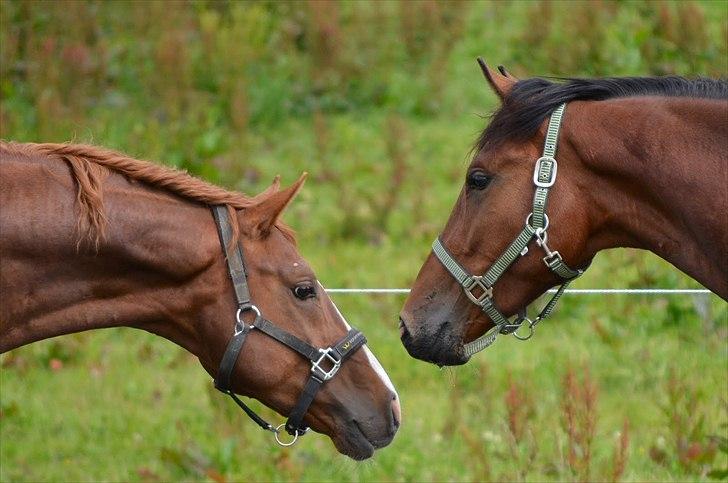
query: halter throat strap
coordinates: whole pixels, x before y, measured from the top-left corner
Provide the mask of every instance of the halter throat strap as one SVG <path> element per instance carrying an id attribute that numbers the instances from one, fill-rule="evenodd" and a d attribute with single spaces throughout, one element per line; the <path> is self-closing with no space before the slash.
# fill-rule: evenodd
<path id="1" fill-rule="evenodd" d="M 562 104 L 550 116 L 542 155 L 535 163 L 533 177 L 535 189 L 531 212 L 526 219 L 525 225 L 521 231 L 483 275 L 473 275 L 461 266 L 438 237 L 432 246 L 433 253 L 443 265 L 462 287 L 469 300 L 480 307 L 496 325 L 480 338 L 464 345 L 465 356 L 470 356 L 490 346 L 495 340 L 498 334 L 513 334 L 518 338 L 524 340 L 531 337 L 536 324 L 550 315 L 559 299 L 570 282 L 582 274 L 583 270 L 572 270 L 563 260 L 558 251 L 552 251 L 548 245 L 548 235 L 549 219 L 545 212 L 549 192 L 556 181 L 558 166 L 555 156 L 561 122 L 566 104 Z M 493 286 L 515 261 L 529 252 L 528 246 L 534 238 L 539 247 L 544 250 L 546 256 L 542 258 L 545 265 L 563 281 L 558 290 L 535 319 L 529 320 L 524 310 L 511 322 L 495 305 L 493 298 Z M 528 323 L 528 333 L 524 336 L 516 332 L 524 322 Z"/>
<path id="2" fill-rule="evenodd" d="M 233 286 L 237 305 L 233 335 L 228 344 L 222 358 L 215 381 L 215 387 L 222 392 L 229 395 L 240 408 L 258 425 L 263 429 L 275 433 L 276 441 L 283 446 L 291 445 L 309 429 L 302 421 L 320 387 L 337 373 L 342 363 L 366 343 L 366 337 L 359 331 L 353 328 L 333 346 L 325 348 L 317 348 L 284 330 L 262 316 L 258 308 L 252 304 L 248 285 L 241 243 L 233 243 L 231 220 L 226 206 L 213 206 L 212 210 L 229 273 Z M 303 356 L 311 363 L 311 373 L 305 386 L 285 425 L 286 432 L 295 438 L 289 443 L 282 442 L 279 436 L 282 425 L 275 427 L 257 414 L 233 392 L 231 382 L 232 374 L 248 334 L 254 329 L 258 330 Z M 248 312 L 254 315 L 252 324 L 246 324 L 245 317 Z"/>

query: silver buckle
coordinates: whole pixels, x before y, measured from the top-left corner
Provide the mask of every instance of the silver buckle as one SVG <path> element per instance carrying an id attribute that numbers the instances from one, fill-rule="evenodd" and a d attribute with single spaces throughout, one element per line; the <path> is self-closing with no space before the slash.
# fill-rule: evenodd
<path id="1" fill-rule="evenodd" d="M 321 355 L 316 361 L 312 362 L 311 372 L 315 375 L 320 377 L 324 381 L 331 379 L 338 371 L 341 365 L 341 360 L 337 360 L 332 354 L 334 350 L 330 347 L 325 349 L 318 349 Z M 322 366 L 323 361 L 327 361 L 334 365 L 329 370 L 325 370 Z"/>
<path id="2" fill-rule="evenodd" d="M 545 188 L 549 188 L 554 185 L 557 174 L 558 167 L 557 162 L 555 158 L 550 156 L 543 156 L 536 161 L 534 170 L 533 179 L 534 184 L 538 187 Z M 543 182 L 539 180 L 540 169 L 543 162 L 547 162 L 547 161 L 552 163 L 552 169 L 550 173 L 550 177 L 548 181 Z"/>
<path id="3" fill-rule="evenodd" d="M 542 259 L 545 264 L 549 269 L 553 269 L 553 268 L 557 263 L 562 261 L 562 257 L 558 251 L 548 251 L 546 256 Z"/>
<path id="4" fill-rule="evenodd" d="M 493 294 L 493 288 L 485 285 L 482 281 L 484 277 L 482 276 L 477 276 L 473 275 L 463 283 L 463 288 L 465 293 L 471 301 L 477 305 L 482 306 L 484 301 L 489 298 L 492 298 Z M 481 295 L 477 296 L 473 293 L 473 289 L 478 288 L 483 292 Z"/>

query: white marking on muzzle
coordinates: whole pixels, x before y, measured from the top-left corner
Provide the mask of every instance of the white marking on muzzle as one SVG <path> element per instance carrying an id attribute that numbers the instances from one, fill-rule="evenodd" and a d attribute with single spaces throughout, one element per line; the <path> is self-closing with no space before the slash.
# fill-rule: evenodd
<path id="1" fill-rule="evenodd" d="M 381 364 L 366 344 L 363 349 L 371 366 L 380 378 L 386 387 L 392 391 L 398 399 L 400 399 L 395 388 L 388 375 Z M 331 301 L 332 304 L 342 322 L 347 330 L 351 330 L 351 327 L 339 310 L 335 303 Z M 322 284 L 319 282 L 320 289 L 325 290 Z"/>

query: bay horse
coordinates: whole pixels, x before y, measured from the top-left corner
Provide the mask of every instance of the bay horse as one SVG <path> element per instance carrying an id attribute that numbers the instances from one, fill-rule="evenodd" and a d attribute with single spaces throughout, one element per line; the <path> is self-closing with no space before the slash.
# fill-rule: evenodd
<path id="1" fill-rule="evenodd" d="M 46 338 L 92 329 L 126 326 L 144 330 L 168 339 L 197 356 L 205 370 L 215 378 L 216 387 L 232 397 L 251 418 L 284 445 L 291 443 L 281 429 L 261 419 L 236 394 L 252 397 L 281 414 L 291 415 L 285 429 L 294 440 L 311 428 L 330 437 L 338 451 L 355 459 L 365 459 L 392 441 L 401 419 L 398 395 L 384 369 L 365 345 L 364 335 L 350 328 L 296 248 L 293 231 L 280 221 L 282 213 L 303 185 L 305 174 L 289 188 L 281 190 L 278 177 L 269 189 L 254 198 L 228 191 L 183 173 L 94 146 L 71 144 L 24 144 L 0 142 L 0 353 Z"/>
<path id="2" fill-rule="evenodd" d="M 475 353 L 493 343 L 497 335 L 512 333 L 523 340 L 531 336 L 537 323 L 549 315 L 568 282 L 582 274 L 598 251 L 616 247 L 631 247 L 652 251 L 726 300 L 728 294 L 728 81 L 703 79 L 689 80 L 678 77 L 547 80 L 539 77 L 518 81 L 501 66 L 497 72 L 478 59 L 486 80 L 502 102 L 479 137 L 458 198 L 446 224 L 417 277 L 400 315 L 400 336 L 411 356 L 440 365 L 462 365 Z M 537 316 L 529 320 L 524 308 L 551 287 L 561 284 L 559 291 Z"/>

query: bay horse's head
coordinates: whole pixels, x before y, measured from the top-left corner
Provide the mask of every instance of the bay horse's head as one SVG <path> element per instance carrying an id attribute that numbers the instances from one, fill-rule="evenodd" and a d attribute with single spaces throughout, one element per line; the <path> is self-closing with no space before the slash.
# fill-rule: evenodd
<path id="1" fill-rule="evenodd" d="M 477 144 L 473 158 L 464 177 L 464 184 L 444 230 L 433 246 L 433 250 L 421 269 L 400 316 L 401 339 L 412 357 L 442 365 L 464 364 L 472 354 L 492 343 L 496 335 L 514 332 L 522 324 L 526 332 L 516 334 L 527 336 L 535 323 L 523 316 L 526 306 L 552 286 L 579 275 L 581 271 L 569 267 L 585 267 L 594 252 L 585 250 L 588 221 L 577 194 L 579 187 L 579 171 L 572 148 L 562 138 L 557 155 L 555 143 L 545 143 L 548 131 L 558 136 L 561 101 L 533 118 L 513 122 L 514 110 L 523 117 L 523 105 L 532 101 L 519 92 L 519 82 L 501 67 L 499 72 L 492 71 L 479 59 L 482 70 L 489 84 L 501 99 L 501 106 Z M 548 205 L 544 211 L 546 196 L 549 192 Z M 537 319 L 548 315 L 552 306 Z M 517 319 L 508 318 L 519 312 Z"/>
<path id="2" fill-rule="evenodd" d="M 222 260 L 222 247 L 219 264 L 224 270 L 224 290 L 220 295 L 228 309 L 221 320 L 215 322 L 216 353 L 205 366 L 216 379 L 216 386 L 243 404 L 234 394 L 251 396 L 290 419 L 284 428 L 282 424 L 276 435 L 279 442 L 294 440 L 309 427 L 330 437 L 339 451 L 355 459 L 369 458 L 376 449 L 391 443 L 400 423 L 400 407 L 397 393 L 378 361 L 364 344 L 364 336 L 351 329 L 318 280 L 314 272 L 298 251 L 291 231 L 279 222 L 281 214 L 302 186 L 305 176 L 292 186 L 279 192 L 277 182 L 252 206 L 236 213 L 246 276 L 233 265 L 229 269 Z M 245 303 L 246 295 L 235 295 L 228 272 L 233 273 L 238 292 L 248 287 L 250 304 Z M 228 220 L 226 208 L 215 212 L 216 218 Z M 235 259 L 235 249 L 227 257 Z M 232 304 L 237 299 L 238 309 Z"/>

